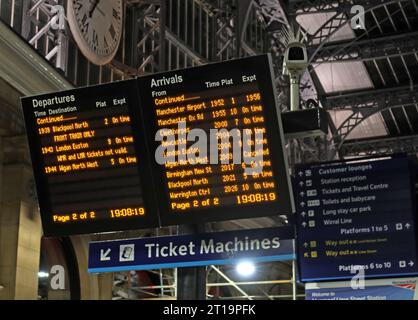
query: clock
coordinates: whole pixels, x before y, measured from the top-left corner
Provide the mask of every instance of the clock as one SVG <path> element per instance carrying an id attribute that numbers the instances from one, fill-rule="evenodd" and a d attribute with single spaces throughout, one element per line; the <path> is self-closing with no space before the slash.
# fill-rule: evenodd
<path id="1" fill-rule="evenodd" d="M 123 11 L 122 0 L 68 0 L 67 5 L 67 17 L 70 29 L 74 39 L 82 53 L 88 60 L 97 65 L 103 65 L 108 63 L 113 59 L 117 52 L 122 35 L 123 23 L 122 25 Z"/>

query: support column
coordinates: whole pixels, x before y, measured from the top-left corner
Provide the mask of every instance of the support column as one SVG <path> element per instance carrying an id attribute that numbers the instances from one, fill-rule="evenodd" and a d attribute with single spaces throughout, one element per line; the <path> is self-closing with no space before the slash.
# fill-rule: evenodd
<path id="1" fill-rule="evenodd" d="M 98 281 L 99 291 L 99 295 L 98 299 L 101 300 L 112 300 L 113 280 L 114 274 L 112 273 L 105 273 L 97 275 Z"/>
<path id="2" fill-rule="evenodd" d="M 37 299 L 38 289 L 38 276 L 40 256 L 41 226 L 37 203 L 31 194 L 31 184 L 32 174 L 29 166 L 22 164 L 4 165 L 1 174 L 1 181 L 0 224 L 0 284 L 3 288 L 0 291 L 0 299 L 5 299 L 16 300 L 27 299 L 32 300 Z"/>
<path id="3" fill-rule="evenodd" d="M 177 268 L 177 300 L 206 300 L 206 267 L 189 267 L 185 268 Z M 196 225 L 185 225 L 180 227 L 180 234 L 195 234 L 200 232 L 204 232 L 204 226 Z"/>
<path id="4" fill-rule="evenodd" d="M 90 240 L 90 235 L 78 235 L 71 237 L 71 241 L 76 257 L 78 270 L 79 274 L 80 288 L 80 300 L 95 300 L 99 299 L 99 294 L 98 275 L 90 275 L 88 272 L 88 244 Z"/>

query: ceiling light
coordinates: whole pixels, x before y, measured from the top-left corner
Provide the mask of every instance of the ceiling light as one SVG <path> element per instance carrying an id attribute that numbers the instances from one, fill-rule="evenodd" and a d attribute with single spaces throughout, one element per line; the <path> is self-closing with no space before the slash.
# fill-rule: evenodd
<path id="1" fill-rule="evenodd" d="M 237 264 L 236 269 L 237 273 L 245 277 L 251 276 L 255 271 L 255 266 L 252 262 L 248 262 L 239 262 L 241 263 Z"/>

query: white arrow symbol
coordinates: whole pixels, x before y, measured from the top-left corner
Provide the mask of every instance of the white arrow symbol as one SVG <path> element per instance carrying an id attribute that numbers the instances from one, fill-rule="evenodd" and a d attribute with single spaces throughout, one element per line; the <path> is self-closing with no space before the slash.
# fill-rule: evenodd
<path id="1" fill-rule="evenodd" d="M 301 214 L 303 218 L 304 217 L 306 216 L 306 212 L 302 212 Z"/>
<path id="2" fill-rule="evenodd" d="M 308 243 L 304 243 L 304 247 L 307 248 L 308 247 Z"/>
<path id="3" fill-rule="evenodd" d="M 301 181 L 299 184 L 301 187 L 305 184 Z"/>
<path id="4" fill-rule="evenodd" d="M 408 222 L 405 226 L 408 230 L 411 226 Z"/>
<path id="5" fill-rule="evenodd" d="M 306 203 L 302 202 L 299 204 L 303 207 L 306 205 L 304 204 Z"/>
<path id="6" fill-rule="evenodd" d="M 300 192 L 301 197 L 304 197 L 305 193 L 304 192 Z"/>
<path id="7" fill-rule="evenodd" d="M 307 225 L 306 221 L 305 223 L 304 221 L 302 224 L 303 227 L 306 227 Z"/>
<path id="8" fill-rule="evenodd" d="M 100 252 L 100 261 L 110 261 L 110 259 L 111 259 L 109 255 L 111 251 L 111 249 L 107 249 L 105 252 L 105 249 L 101 249 Z"/>
<path id="9" fill-rule="evenodd" d="M 414 266 L 414 262 L 412 261 L 410 261 L 409 264 L 411 267 Z"/>
<path id="10" fill-rule="evenodd" d="M 298 173 L 301 178 L 303 176 L 303 172 L 299 171 L 299 173 Z"/>

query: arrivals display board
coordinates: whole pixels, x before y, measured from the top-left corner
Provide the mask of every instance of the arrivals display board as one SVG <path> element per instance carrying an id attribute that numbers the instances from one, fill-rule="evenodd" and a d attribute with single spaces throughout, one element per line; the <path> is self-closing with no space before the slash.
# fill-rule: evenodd
<path id="1" fill-rule="evenodd" d="M 44 231 L 46 235 L 65 235 L 137 229 L 179 224 L 190 224 L 208 221 L 230 220 L 293 213 L 293 202 L 287 165 L 284 153 L 283 131 L 271 74 L 271 63 L 269 55 L 265 55 L 141 77 L 131 80 L 37 96 L 23 98 L 22 103 Z M 185 155 L 186 162 L 179 158 L 172 162 L 161 162 L 158 152 L 168 146 L 175 147 L 173 152 L 168 149 L 160 154 L 164 157 Z M 171 132 L 174 140 L 167 142 L 165 133 Z M 198 162 L 189 161 L 192 153 L 197 154 Z M 199 145 L 207 148 L 196 148 L 197 138 L 203 136 Z M 185 142 L 186 152 L 179 148 Z M 216 132 L 210 141 L 212 130 Z M 235 158 L 237 149 L 240 157 Z"/>
<path id="2" fill-rule="evenodd" d="M 295 171 L 294 185 L 297 216 L 298 261 L 302 280 L 306 282 L 345 279 L 358 276 L 367 278 L 418 275 L 415 219 L 416 213 L 410 165 L 406 157 L 391 158 L 381 158 L 347 162 L 338 162 L 316 165 L 298 166 Z"/>
<path id="3" fill-rule="evenodd" d="M 141 121 L 138 112 L 134 118 L 132 109 L 139 107 L 135 80 L 133 80 L 32 97 L 22 98 L 22 104 L 24 113 L 44 232 L 46 236 L 110 231 L 151 227 L 157 227 L 159 223 L 152 191 L 148 186 L 151 179 Z M 147 182 L 144 189 L 143 181 Z"/>
<path id="4" fill-rule="evenodd" d="M 147 131 L 149 144 L 156 150 L 162 145 L 167 147 L 166 154 L 175 155 L 175 159 L 163 164 L 155 164 L 157 194 L 161 221 L 165 225 L 237 219 L 293 213 L 293 206 L 285 157 L 282 126 L 272 79 L 271 65 L 269 56 L 265 55 L 147 76 L 138 79 L 142 107 L 145 113 Z M 236 161 L 232 149 L 238 143 L 243 161 Z M 224 138 L 227 133 L 234 131 L 240 141 Z M 260 160 L 244 161 L 245 155 L 249 157 L 260 155 Z M 246 169 L 251 167 L 259 170 L 256 174 L 247 174 Z M 249 142 L 244 139 L 245 132 L 252 134 L 253 139 Z M 170 131 L 175 136 L 171 140 L 163 138 Z M 254 138 L 256 132 L 262 133 L 262 138 Z M 258 151 L 254 151 L 256 141 L 261 147 Z M 246 151 L 243 147 L 250 146 L 250 150 Z M 195 156 L 190 161 L 190 155 Z"/>

